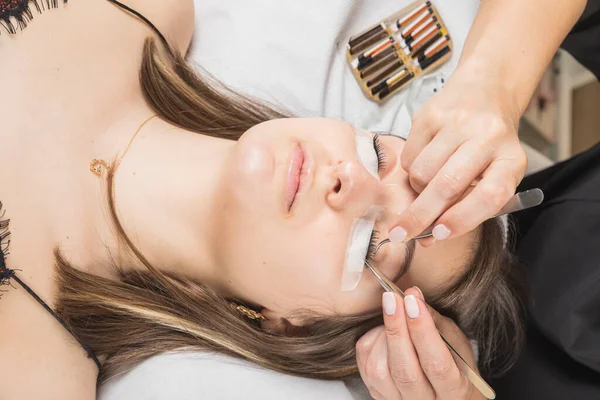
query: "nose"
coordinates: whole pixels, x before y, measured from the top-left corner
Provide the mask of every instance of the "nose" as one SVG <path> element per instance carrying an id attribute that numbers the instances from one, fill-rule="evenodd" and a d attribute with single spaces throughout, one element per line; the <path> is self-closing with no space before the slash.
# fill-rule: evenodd
<path id="1" fill-rule="evenodd" d="M 334 170 L 331 187 L 327 194 L 326 199 L 329 206 L 337 211 L 348 210 L 351 214 L 362 215 L 368 207 L 372 205 L 384 205 L 386 194 L 385 185 L 376 178 L 371 175 L 364 167 L 356 162 L 340 162 Z"/>

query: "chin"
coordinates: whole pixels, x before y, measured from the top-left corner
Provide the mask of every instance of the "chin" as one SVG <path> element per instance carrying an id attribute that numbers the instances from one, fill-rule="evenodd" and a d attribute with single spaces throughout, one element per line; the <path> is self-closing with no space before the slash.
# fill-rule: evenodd
<path id="1" fill-rule="evenodd" d="M 242 138 L 238 141 L 232 162 L 232 169 L 229 174 L 231 179 L 238 184 L 246 184 L 252 186 L 263 183 L 272 181 L 274 176 L 275 166 L 275 157 L 267 141 L 261 140 L 254 135 L 250 134 Z M 259 187 L 254 187 L 254 190 L 261 188 Z"/>

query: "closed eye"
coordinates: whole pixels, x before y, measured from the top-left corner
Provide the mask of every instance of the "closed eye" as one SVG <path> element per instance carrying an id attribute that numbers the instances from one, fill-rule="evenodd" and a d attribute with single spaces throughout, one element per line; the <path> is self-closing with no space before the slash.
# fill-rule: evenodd
<path id="1" fill-rule="evenodd" d="M 357 154 L 360 162 L 363 166 L 370 174 L 380 180 L 380 173 L 386 168 L 387 162 L 384 146 L 378 134 L 374 135 L 366 131 L 357 128 L 355 139 Z"/>

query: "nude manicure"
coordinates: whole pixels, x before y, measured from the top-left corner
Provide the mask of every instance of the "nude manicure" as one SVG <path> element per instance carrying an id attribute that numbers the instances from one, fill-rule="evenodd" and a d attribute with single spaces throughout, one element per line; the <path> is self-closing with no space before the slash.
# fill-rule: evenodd
<path id="1" fill-rule="evenodd" d="M 442 224 L 435 226 L 432 232 L 433 236 L 436 240 L 444 240 L 448 238 L 450 236 L 451 232 L 445 225 Z"/>
<path id="2" fill-rule="evenodd" d="M 419 308 L 416 297 L 413 295 L 407 295 L 404 299 L 405 306 L 406 312 L 409 318 L 414 319 L 418 317 L 420 313 Z"/>
<path id="3" fill-rule="evenodd" d="M 396 244 L 400 244 L 401 243 L 405 240 L 407 236 L 407 231 L 403 228 L 398 226 L 391 230 L 389 234 L 389 239 L 392 243 Z"/>
<path id="4" fill-rule="evenodd" d="M 383 301 L 382 299 L 383 306 L 384 313 L 390 316 L 393 315 L 396 311 L 396 300 L 393 292 L 385 292 L 383 295 Z"/>

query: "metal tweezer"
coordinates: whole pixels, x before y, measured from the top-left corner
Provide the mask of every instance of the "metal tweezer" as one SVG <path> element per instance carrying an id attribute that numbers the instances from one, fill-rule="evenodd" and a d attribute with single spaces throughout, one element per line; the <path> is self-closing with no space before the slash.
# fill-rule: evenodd
<path id="1" fill-rule="evenodd" d="M 494 390 L 470 367 L 466 361 L 438 329 L 440 336 L 450 350 L 452 352 L 458 357 L 454 358 L 459 369 L 483 395 L 488 399 L 495 399 L 496 396 Z M 404 292 L 399 288 L 377 268 L 366 261 L 365 262 L 367 266 L 375 276 L 385 291 L 397 293 L 404 298 L 405 296 Z"/>
<path id="2" fill-rule="evenodd" d="M 492 218 L 537 206 L 542 203 L 544 196 L 543 191 L 537 188 L 515 194 L 503 208 Z M 438 329 L 438 332 L 447 346 L 456 356 L 457 366 L 461 371 L 486 398 L 491 399 L 495 399 L 495 393 L 491 387 L 471 368 L 465 360 Z M 400 289 L 388 278 L 369 262 L 365 261 L 366 265 L 375 276 L 385 291 L 393 292 L 405 297 L 404 292 Z M 411 239 L 418 239 L 427 237 L 432 235 L 431 227 L 420 235 Z M 375 255 L 379 251 L 380 247 L 390 242 L 389 238 L 380 242 L 375 249 Z"/>
<path id="3" fill-rule="evenodd" d="M 544 194 L 542 190 L 538 188 L 535 188 L 515 194 L 499 212 L 491 218 L 493 218 L 534 207 L 542 203 L 544 198 Z M 432 231 L 433 227 L 431 226 L 421 234 L 412 238 L 411 240 L 420 239 L 432 236 Z M 374 253 L 376 254 L 381 246 L 391 242 L 389 238 L 381 241 L 377 246 Z"/>

